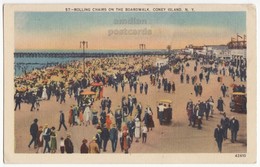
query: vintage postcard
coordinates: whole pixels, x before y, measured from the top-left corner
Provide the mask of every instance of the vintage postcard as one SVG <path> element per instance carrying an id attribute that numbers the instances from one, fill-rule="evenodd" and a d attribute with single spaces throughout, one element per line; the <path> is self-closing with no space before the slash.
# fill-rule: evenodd
<path id="1" fill-rule="evenodd" d="M 130 4 L 118 5 L 106 4 L 26 5 L 4 4 L 4 163 L 256 163 L 256 22 L 255 7 L 251 5 L 190 5 L 156 4 L 138 5 Z"/>

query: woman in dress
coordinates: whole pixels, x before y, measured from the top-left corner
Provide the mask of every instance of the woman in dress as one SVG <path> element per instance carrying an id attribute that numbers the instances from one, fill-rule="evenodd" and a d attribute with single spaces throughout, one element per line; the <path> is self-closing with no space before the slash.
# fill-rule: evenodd
<path id="1" fill-rule="evenodd" d="M 134 135 L 136 139 L 136 142 L 139 142 L 139 140 L 141 137 L 141 123 L 138 117 L 137 119 L 136 117 L 135 122 L 135 131 Z"/>
<path id="2" fill-rule="evenodd" d="M 81 107 L 79 110 L 79 123 L 80 127 L 82 123 L 84 125 L 83 113 L 83 109 Z"/>
<path id="3" fill-rule="evenodd" d="M 47 99 L 47 91 L 45 86 L 44 85 L 42 95 L 42 99 L 45 100 Z"/>
<path id="4" fill-rule="evenodd" d="M 85 108 L 84 115 L 85 120 L 86 124 L 87 127 L 87 124 L 90 125 L 91 113 L 90 106 L 88 103 Z"/>
<path id="5" fill-rule="evenodd" d="M 151 111 L 151 106 L 150 108 L 148 105 L 147 110 L 148 116 L 147 114 L 148 118 L 148 124 L 146 124 L 146 125 L 148 129 L 148 132 L 150 127 L 152 131 L 152 128 L 154 128 L 153 114 L 152 109 Z"/>
<path id="6" fill-rule="evenodd" d="M 57 143 L 56 136 L 55 127 L 53 127 L 52 126 L 50 135 L 51 141 L 51 153 L 55 153 L 57 149 Z"/>
<path id="7" fill-rule="evenodd" d="M 73 126 L 73 110 L 71 105 L 71 108 L 69 112 L 69 117 L 68 121 L 70 126 Z"/>

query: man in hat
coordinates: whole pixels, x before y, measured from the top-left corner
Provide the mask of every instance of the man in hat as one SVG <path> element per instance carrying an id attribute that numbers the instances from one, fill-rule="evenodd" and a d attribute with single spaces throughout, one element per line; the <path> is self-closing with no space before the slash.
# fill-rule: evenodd
<path id="1" fill-rule="evenodd" d="M 237 133 L 239 130 L 239 121 L 233 116 L 231 120 L 230 121 L 230 127 L 229 127 L 231 131 L 231 142 L 234 143 L 234 141 L 238 140 L 237 139 Z"/>
<path id="2" fill-rule="evenodd" d="M 104 111 L 101 107 L 100 120 L 101 126 L 103 127 L 106 122 L 106 114 L 105 109 Z"/>
<path id="3" fill-rule="evenodd" d="M 225 97 L 227 89 L 227 87 L 223 84 L 221 87 L 221 92 L 222 90 L 223 97 Z"/>
<path id="4" fill-rule="evenodd" d="M 85 138 L 82 140 L 82 144 L 80 150 L 81 153 L 87 154 L 89 151 L 87 144 L 87 140 Z"/>
<path id="5" fill-rule="evenodd" d="M 65 129 L 67 132 L 67 126 L 66 128 L 65 121 L 64 114 L 62 110 L 60 110 L 60 122 L 58 131 L 60 131 L 61 126 L 62 124 Z"/>
<path id="6" fill-rule="evenodd" d="M 60 99 L 60 103 L 61 105 L 63 101 L 65 104 L 65 100 L 66 94 L 65 89 L 64 87 L 61 91 Z"/>
<path id="7" fill-rule="evenodd" d="M 102 130 L 100 129 L 98 129 L 95 137 L 96 139 L 97 145 L 98 143 L 99 150 L 102 149 L 102 140 L 101 136 Z"/>
<path id="8" fill-rule="evenodd" d="M 148 85 L 146 81 L 144 87 L 145 95 L 147 95 L 148 91 Z"/>
<path id="9" fill-rule="evenodd" d="M 125 84 L 123 80 L 121 83 L 122 92 L 124 92 L 124 90 Z"/>
<path id="10" fill-rule="evenodd" d="M 106 104 L 106 105 L 108 109 L 108 111 L 110 111 L 112 103 L 112 101 L 108 98 L 110 97 L 107 97 Z"/>
<path id="11" fill-rule="evenodd" d="M 140 86 L 140 94 L 142 94 L 144 85 L 143 84 L 141 81 Z"/>
<path id="12" fill-rule="evenodd" d="M 223 134 L 224 140 L 227 139 L 227 132 L 229 127 L 230 121 L 228 117 L 227 118 L 225 113 L 223 113 L 223 117 L 222 117 L 220 122 L 223 130 Z"/>
<path id="13" fill-rule="evenodd" d="M 72 136 L 69 134 L 67 134 L 67 138 L 64 140 L 65 148 L 66 153 L 70 154 L 74 152 L 74 147 L 72 142 L 70 138 Z"/>
<path id="14" fill-rule="evenodd" d="M 113 154 L 116 150 L 118 138 L 118 129 L 117 131 L 116 126 L 117 125 L 113 124 L 111 130 L 110 128 L 110 132 L 108 133 L 110 133 L 110 137 L 112 148 L 112 149 Z"/>
<path id="15" fill-rule="evenodd" d="M 31 105 L 31 110 L 29 111 L 33 111 L 36 107 L 35 106 L 35 104 L 37 100 L 36 94 L 34 93 L 33 92 L 31 99 L 30 98 L 31 103 L 32 107 Z"/>
<path id="16" fill-rule="evenodd" d="M 163 119 L 163 113 L 165 108 L 163 104 L 161 103 L 160 102 L 157 108 L 158 112 L 158 116 L 160 124 L 161 125 L 162 125 Z"/>
<path id="17" fill-rule="evenodd" d="M 32 138 L 28 146 L 30 149 L 30 145 L 34 142 L 34 147 L 35 149 L 37 145 L 37 141 L 38 127 L 38 123 L 37 125 L 38 119 L 34 119 L 34 122 L 31 124 L 30 129 L 30 133 L 32 137 Z"/>
<path id="18" fill-rule="evenodd" d="M 136 107 L 137 109 L 137 113 L 136 117 L 140 119 L 138 120 L 141 120 L 142 108 L 141 102 L 140 101 Z"/>
<path id="19" fill-rule="evenodd" d="M 214 135 L 214 137 L 217 143 L 218 147 L 218 150 L 221 154 L 222 150 L 222 144 L 224 136 L 223 131 L 223 130 L 220 125 L 217 125 L 217 128 L 215 128 Z"/>
<path id="20" fill-rule="evenodd" d="M 44 131 L 43 135 L 44 141 L 45 144 L 43 153 L 45 153 L 46 149 L 48 150 L 48 154 L 50 152 L 50 148 L 49 144 L 50 138 L 51 130 L 52 129 L 48 128 L 48 124 L 45 124 L 45 127 L 43 133 Z"/>
<path id="21" fill-rule="evenodd" d="M 18 106 L 20 111 L 21 106 L 22 98 L 20 94 L 18 93 L 16 93 L 15 98 L 15 110 L 14 108 L 15 112 Z"/>
<path id="22" fill-rule="evenodd" d="M 116 108 L 115 114 L 115 118 L 117 129 L 121 129 L 122 119 L 122 115 L 120 106 L 119 105 L 117 110 Z"/>
<path id="23" fill-rule="evenodd" d="M 132 143 L 133 139 L 135 128 L 135 123 L 132 117 L 129 118 L 131 119 L 127 122 L 127 126 L 129 133 L 129 135 L 131 139 L 131 141 Z"/>
<path id="24" fill-rule="evenodd" d="M 94 136 L 92 141 L 90 142 L 89 147 L 89 153 L 100 153 L 100 150 L 98 145 L 96 141 L 97 141 L 97 138 Z"/>

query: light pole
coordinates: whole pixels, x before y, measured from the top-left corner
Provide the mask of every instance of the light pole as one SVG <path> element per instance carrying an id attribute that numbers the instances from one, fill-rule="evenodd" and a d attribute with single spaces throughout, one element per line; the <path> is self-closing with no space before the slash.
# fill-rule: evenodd
<path id="1" fill-rule="evenodd" d="M 145 49 L 146 45 L 144 44 L 139 44 L 139 49 L 141 49 L 142 51 L 142 71 L 143 69 L 144 64 L 143 59 L 143 51 Z"/>
<path id="2" fill-rule="evenodd" d="M 88 48 L 88 42 L 86 41 L 80 41 L 80 49 L 82 46 L 83 50 L 83 73 L 85 79 L 85 49 Z"/>

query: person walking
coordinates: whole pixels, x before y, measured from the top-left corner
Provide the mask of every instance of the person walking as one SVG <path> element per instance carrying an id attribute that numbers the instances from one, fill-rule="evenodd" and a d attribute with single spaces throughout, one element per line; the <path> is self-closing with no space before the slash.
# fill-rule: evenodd
<path id="1" fill-rule="evenodd" d="M 38 147 L 37 146 L 37 136 L 39 128 L 38 130 L 38 123 L 37 125 L 38 119 L 34 119 L 34 120 L 30 127 L 30 134 L 32 137 L 31 141 L 29 143 L 28 147 L 30 148 L 31 145 L 34 141 L 34 148 Z"/>
<path id="2" fill-rule="evenodd" d="M 198 94 L 199 90 L 197 89 L 199 89 L 197 83 L 194 85 L 194 89 L 196 97 L 198 96 Z"/>
<path id="3" fill-rule="evenodd" d="M 189 122 L 189 125 L 187 126 L 191 126 L 192 124 L 192 117 L 193 107 L 193 103 L 191 99 L 190 99 L 187 104 L 186 107 L 187 114 Z"/>
<path id="4" fill-rule="evenodd" d="M 44 138 L 44 142 L 45 144 L 43 153 L 45 153 L 45 152 L 47 148 L 47 152 L 50 153 L 50 145 L 49 147 L 50 136 L 51 130 L 52 129 L 48 128 L 48 124 L 45 124 L 44 132 L 43 136 Z"/>
<path id="5" fill-rule="evenodd" d="M 99 150 L 102 149 L 102 137 L 101 139 L 102 130 L 101 129 L 97 129 L 97 132 L 95 137 L 96 139 L 96 143 L 98 144 Z"/>
<path id="6" fill-rule="evenodd" d="M 175 82 L 173 80 L 172 85 L 172 91 L 174 94 L 176 89 L 175 88 Z"/>
<path id="7" fill-rule="evenodd" d="M 131 147 L 131 138 L 130 137 L 126 131 L 124 131 L 122 136 L 122 140 L 123 150 L 126 154 L 129 152 L 129 148 Z"/>
<path id="8" fill-rule="evenodd" d="M 233 116 L 231 120 L 230 121 L 231 138 L 231 142 L 234 143 L 236 140 L 237 142 L 237 133 L 239 130 L 239 121 Z"/>
<path id="9" fill-rule="evenodd" d="M 139 118 L 136 118 L 135 121 L 135 130 L 134 135 L 136 139 L 136 142 L 139 142 L 139 140 L 141 137 L 141 123 Z"/>
<path id="10" fill-rule="evenodd" d="M 162 125 L 163 119 L 163 113 L 165 108 L 163 104 L 161 103 L 159 103 L 159 106 L 157 108 L 158 112 L 158 116 L 160 124 L 161 125 Z"/>
<path id="11" fill-rule="evenodd" d="M 20 111 L 21 108 L 21 105 L 22 99 L 21 95 L 18 93 L 16 93 L 15 98 L 15 108 L 14 110 L 15 112 L 18 106 Z"/>
<path id="12" fill-rule="evenodd" d="M 218 150 L 221 154 L 222 150 L 222 144 L 224 136 L 223 135 L 223 130 L 220 125 L 217 125 L 217 128 L 215 128 L 214 135 L 215 141 L 217 142 L 218 148 Z"/>
<path id="13" fill-rule="evenodd" d="M 57 142 L 56 138 L 55 127 L 53 127 L 51 128 L 50 139 L 50 147 L 51 153 L 55 153 L 57 149 Z"/>
<path id="14" fill-rule="evenodd" d="M 201 84 L 202 83 L 199 83 L 198 88 L 198 93 L 200 97 L 202 94 L 203 88 Z"/>
<path id="15" fill-rule="evenodd" d="M 228 117 L 227 118 L 225 113 L 223 113 L 223 117 L 222 117 L 220 122 L 221 124 L 221 126 L 223 130 L 223 136 L 224 140 L 227 139 L 227 132 L 230 125 L 230 121 Z"/>
<path id="16" fill-rule="evenodd" d="M 118 129 L 117 131 L 116 126 L 117 125 L 113 124 L 111 130 L 110 128 L 110 132 L 108 133 L 110 133 L 110 137 L 112 148 L 112 149 L 113 154 L 116 150 L 118 138 Z"/>
<path id="17" fill-rule="evenodd" d="M 101 137 L 103 141 L 103 151 L 105 152 L 108 150 L 106 150 L 108 139 L 109 141 L 110 136 L 108 128 L 106 124 L 105 124 L 103 129 L 102 130 Z"/>
<path id="18" fill-rule="evenodd" d="M 124 90 L 125 84 L 123 80 L 121 83 L 122 92 L 124 92 Z"/>
<path id="19" fill-rule="evenodd" d="M 122 119 L 122 115 L 120 106 L 119 105 L 117 110 L 116 108 L 115 115 L 115 120 L 117 128 L 117 129 L 121 129 Z"/>
<path id="20" fill-rule="evenodd" d="M 88 103 L 85 108 L 84 113 L 85 123 L 86 121 L 86 126 L 89 125 L 90 125 L 91 115 L 90 104 Z"/>
<path id="21" fill-rule="evenodd" d="M 140 94 L 144 93 L 143 92 L 143 90 L 144 86 L 143 83 L 140 83 Z"/>
<path id="22" fill-rule="evenodd" d="M 36 153 L 40 153 L 38 152 L 42 153 L 43 143 L 43 127 L 41 126 L 39 126 L 37 136 L 37 149 Z"/>
<path id="23" fill-rule="evenodd" d="M 137 111 L 136 119 L 137 117 L 140 121 L 141 119 L 142 109 L 142 105 L 140 101 L 136 107 Z"/>
<path id="24" fill-rule="evenodd" d="M 223 98 L 225 98 L 227 89 L 227 87 L 223 84 L 221 87 L 222 95 L 223 93 Z"/>
<path id="25" fill-rule="evenodd" d="M 59 117 L 60 121 L 59 128 L 58 130 L 59 132 L 62 124 L 65 129 L 66 132 L 67 130 L 67 128 L 65 124 L 65 119 L 64 114 L 62 110 L 60 110 L 60 119 Z"/>
<path id="26" fill-rule="evenodd" d="M 31 99 L 30 98 L 31 103 L 32 107 L 31 105 L 31 110 L 29 111 L 34 111 L 32 110 L 36 109 L 35 103 L 36 105 L 37 98 L 35 93 L 33 93 Z"/>
<path id="27" fill-rule="evenodd" d="M 221 97 L 218 99 L 217 106 L 217 107 L 220 113 L 223 113 L 224 112 L 224 108 L 223 105 L 224 107 L 224 102 Z"/>
<path id="28" fill-rule="evenodd" d="M 146 96 L 148 92 L 148 84 L 145 82 L 144 88 L 145 94 Z"/>

